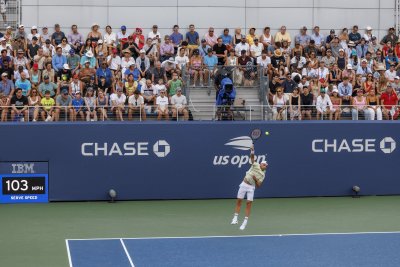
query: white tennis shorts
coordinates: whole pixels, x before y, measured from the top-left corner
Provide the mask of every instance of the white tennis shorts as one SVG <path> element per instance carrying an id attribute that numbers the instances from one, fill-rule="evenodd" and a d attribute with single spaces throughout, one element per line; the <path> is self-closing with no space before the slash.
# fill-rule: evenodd
<path id="1" fill-rule="evenodd" d="M 243 182 L 239 185 L 239 188 L 237 196 L 238 199 L 244 199 L 244 198 L 247 193 L 247 200 L 249 201 L 253 201 L 254 197 L 255 186 L 246 184 L 247 183 Z"/>

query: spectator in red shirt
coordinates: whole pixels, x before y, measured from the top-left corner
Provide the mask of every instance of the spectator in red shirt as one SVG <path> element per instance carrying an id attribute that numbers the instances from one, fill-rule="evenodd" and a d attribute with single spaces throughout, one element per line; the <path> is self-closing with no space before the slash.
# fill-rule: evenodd
<path id="1" fill-rule="evenodd" d="M 382 111 L 383 115 L 386 120 L 389 120 L 389 115 L 393 116 L 395 114 L 398 101 L 398 97 L 395 91 L 392 87 L 391 83 L 388 83 L 387 86 L 386 91 L 382 93 L 381 98 L 381 102 L 383 110 Z"/>
<path id="2" fill-rule="evenodd" d="M 145 44 L 145 38 L 143 34 L 142 33 L 142 29 L 140 28 L 136 28 L 136 32 L 132 35 L 134 42 L 137 46 L 139 50 L 141 50 Z"/>

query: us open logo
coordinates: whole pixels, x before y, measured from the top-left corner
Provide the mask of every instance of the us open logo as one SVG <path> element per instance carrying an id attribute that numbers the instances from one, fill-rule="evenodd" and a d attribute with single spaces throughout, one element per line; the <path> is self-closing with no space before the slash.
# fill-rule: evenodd
<path id="1" fill-rule="evenodd" d="M 252 139 L 248 136 L 239 136 L 241 137 L 236 137 L 229 140 L 225 145 L 239 151 L 234 151 L 237 153 L 225 155 L 218 155 L 214 156 L 213 163 L 214 166 L 235 166 L 238 168 L 246 167 L 252 162 L 248 153 L 244 154 L 246 152 L 238 152 L 240 151 L 244 151 L 248 152 L 253 144 Z M 266 160 L 267 154 L 263 154 L 261 155 L 255 155 L 255 161 L 259 163 L 262 161 Z"/>

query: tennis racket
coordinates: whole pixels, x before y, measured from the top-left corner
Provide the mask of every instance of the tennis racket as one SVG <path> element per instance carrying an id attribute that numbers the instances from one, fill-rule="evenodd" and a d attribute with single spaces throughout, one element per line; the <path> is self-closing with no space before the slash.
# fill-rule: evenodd
<path id="1" fill-rule="evenodd" d="M 252 140 L 253 146 L 254 144 L 254 142 L 261 137 L 261 135 L 262 131 L 259 129 L 253 129 L 251 132 L 250 136 Z"/>

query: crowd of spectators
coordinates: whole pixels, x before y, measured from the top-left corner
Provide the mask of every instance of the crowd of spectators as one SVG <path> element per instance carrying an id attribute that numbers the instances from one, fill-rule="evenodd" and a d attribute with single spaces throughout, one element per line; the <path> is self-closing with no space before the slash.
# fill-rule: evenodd
<path id="1" fill-rule="evenodd" d="M 397 117 L 398 94 L 400 89 L 400 66 L 398 56 L 400 52 L 400 42 L 392 27 L 380 42 L 374 35 L 372 27 L 366 27 L 365 33 L 360 33 L 357 26 L 337 32 L 333 29 L 325 37 L 317 25 L 309 35 L 307 27 L 302 27 L 297 35 L 292 37 L 283 26 L 274 34 L 268 26 L 260 32 L 251 27 L 246 35 L 239 27 L 231 34 L 228 28 L 217 34 L 212 26 L 204 36 L 200 36 L 192 23 L 186 32 L 181 33 L 178 24 L 172 27 L 171 33 L 162 34 L 155 24 L 147 34 L 140 28 L 128 33 L 125 25 L 114 31 L 110 25 L 101 30 L 95 22 L 86 38 L 79 31 L 77 25 L 72 25 L 69 33 L 65 34 L 58 23 L 51 29 L 32 26 L 28 34 L 22 24 L 14 32 L 10 26 L 0 36 L 0 94 L 1 120 L 42 121 L 57 121 L 63 118 L 71 121 L 82 120 L 105 120 L 112 118 L 119 120 L 138 118 L 145 121 L 147 115 L 154 114 L 159 119 L 170 119 L 180 115 L 184 120 L 189 118 L 187 100 L 182 91 L 185 86 L 196 86 L 209 85 L 220 66 L 228 70 L 235 86 L 253 86 L 258 75 L 269 76 L 269 86 L 267 100 L 273 106 L 273 119 L 306 119 L 317 118 L 340 119 L 343 113 L 350 113 L 355 120 L 361 116 L 367 119 L 392 119 Z M 184 84 L 183 74 L 190 78 L 190 84 Z"/>
<path id="2" fill-rule="evenodd" d="M 292 38 L 283 25 L 277 34 L 269 40 L 267 55 L 269 59 L 265 67 L 265 73 L 270 79 L 268 100 L 273 108 L 273 120 L 322 119 L 339 120 L 347 115 L 354 120 L 362 118 L 368 120 L 397 119 L 400 87 L 400 66 L 399 62 L 400 50 L 400 42 L 394 28 L 390 28 L 385 36 L 379 41 L 373 33 L 373 29 L 369 26 L 365 27 L 365 32 L 360 32 L 356 24 L 350 31 L 346 27 L 339 32 L 331 29 L 327 36 L 322 35 L 318 26 L 314 27 L 309 35 L 307 27 L 302 27 L 297 35 Z M 269 34 L 269 28 L 264 29 Z M 265 39 L 265 33 L 260 37 Z"/>

